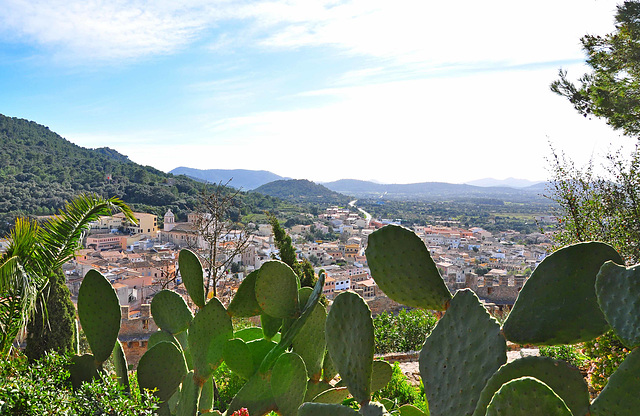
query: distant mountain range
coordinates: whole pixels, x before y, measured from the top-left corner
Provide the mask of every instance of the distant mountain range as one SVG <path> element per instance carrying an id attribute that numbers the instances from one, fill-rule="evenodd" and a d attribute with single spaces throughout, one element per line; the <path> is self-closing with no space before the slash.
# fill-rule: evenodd
<path id="1" fill-rule="evenodd" d="M 297 180 L 289 179 L 268 171 L 210 169 L 204 170 L 181 167 L 170 172 L 177 175 L 183 174 L 198 180 L 210 182 L 225 182 L 233 178 L 229 185 L 245 190 L 251 190 L 268 195 L 290 200 L 300 197 L 304 200 L 325 200 L 340 199 L 335 195 L 330 196 L 326 191 L 331 191 L 357 198 L 379 198 L 398 199 L 407 198 L 431 200 L 459 198 L 500 198 L 520 202 L 535 200 L 544 201 L 546 199 L 540 195 L 545 191 L 547 183 L 511 178 L 500 180 L 486 178 L 464 184 L 455 184 L 440 182 L 426 182 L 407 184 L 384 184 L 376 182 L 351 179 L 345 179 L 317 184 L 307 180 Z M 294 197 L 297 191 L 299 196 Z"/>
<path id="2" fill-rule="evenodd" d="M 519 179 L 511 177 L 503 180 L 499 180 L 492 178 L 485 178 L 466 182 L 466 184 L 471 185 L 483 187 L 503 187 L 524 188 L 533 186 L 545 182 L 539 181 L 532 181 L 524 179 Z"/>
<path id="3" fill-rule="evenodd" d="M 252 190 L 261 186 L 267 183 L 279 180 L 289 179 L 265 170 L 225 169 L 212 169 L 204 170 L 185 167 L 178 167 L 168 172 L 177 175 L 184 175 L 196 180 L 203 182 L 214 183 L 226 183 L 230 181 L 228 185 L 238 189 L 246 190 Z"/>

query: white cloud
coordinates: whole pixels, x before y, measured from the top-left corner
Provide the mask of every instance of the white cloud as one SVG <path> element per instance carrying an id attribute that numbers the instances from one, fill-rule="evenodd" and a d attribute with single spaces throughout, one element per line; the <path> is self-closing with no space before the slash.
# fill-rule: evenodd
<path id="1" fill-rule="evenodd" d="M 586 32 L 602 33 L 611 29 L 615 1 L 543 1 L 528 3 L 499 0 L 488 2 L 465 0 L 450 2 L 415 0 L 386 1 L 382 0 L 324 1 L 293 0 L 237 2 L 227 0 L 211 1 L 79 0 L 1 0 L 2 12 L 0 16 L 0 32 L 3 38 L 26 42 L 51 49 L 58 58 L 71 59 L 76 63 L 86 60 L 115 61 L 175 52 L 197 39 L 213 36 L 211 47 L 213 51 L 230 48 L 240 41 L 246 46 L 293 49 L 310 46 L 333 46 L 347 53 L 386 59 L 401 63 L 425 63 L 441 65 L 462 62 L 506 61 L 510 63 L 519 63 L 579 58 L 578 39 Z M 243 23 L 227 26 L 223 24 L 230 21 Z"/>

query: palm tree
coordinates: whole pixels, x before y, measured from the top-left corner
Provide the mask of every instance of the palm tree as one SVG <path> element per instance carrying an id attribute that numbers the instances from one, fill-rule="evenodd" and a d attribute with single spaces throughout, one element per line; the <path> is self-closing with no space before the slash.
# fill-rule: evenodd
<path id="1" fill-rule="evenodd" d="M 25 328 L 38 307 L 46 318 L 46 303 L 48 290 L 54 282 L 63 264 L 73 257 L 89 227 L 89 223 L 105 215 L 112 215 L 116 210 L 124 213 L 126 219 L 133 223 L 137 223 L 130 208 L 117 198 L 105 199 L 95 195 L 80 195 L 68 203 L 63 210 L 40 226 L 34 221 L 18 217 L 10 235 L 10 243 L 5 253 L 0 258 L 0 357 L 6 357 L 11 351 L 17 337 Z"/>

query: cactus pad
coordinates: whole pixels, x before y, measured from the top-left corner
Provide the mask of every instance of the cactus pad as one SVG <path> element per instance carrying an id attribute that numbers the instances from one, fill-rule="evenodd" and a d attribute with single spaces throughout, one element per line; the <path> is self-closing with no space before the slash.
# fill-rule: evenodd
<path id="1" fill-rule="evenodd" d="M 171 290 L 162 290 L 155 295 L 151 303 L 151 312 L 155 322 L 162 329 L 172 334 L 176 334 L 187 329 L 193 317 L 183 297 Z"/>
<path id="2" fill-rule="evenodd" d="M 326 334 L 327 346 L 333 362 L 350 392 L 359 403 L 368 403 L 370 399 L 370 390 L 373 358 L 374 352 L 374 329 L 370 311 L 368 306 L 360 296 L 352 292 L 342 292 L 335 299 L 326 320 Z"/>
<path id="3" fill-rule="evenodd" d="M 294 353 L 284 353 L 278 359 L 274 365 L 272 370 L 271 381 L 271 390 L 278 408 L 278 413 L 284 416 L 296 416 L 298 408 L 303 402 L 305 396 L 307 383 L 307 372 L 305 364 L 300 356 Z"/>
<path id="4" fill-rule="evenodd" d="M 140 359 L 137 370 L 137 374 L 138 384 L 141 390 L 145 388 L 150 390 L 158 388 L 155 394 L 162 402 L 166 401 L 173 395 L 180 385 L 184 376 L 187 372 L 186 364 L 183 354 L 175 344 L 168 342 L 160 342 L 146 352 Z"/>
<path id="5" fill-rule="evenodd" d="M 127 360 L 124 351 L 120 342 L 116 341 L 113 352 L 113 359 L 115 370 L 117 382 L 122 386 L 126 392 L 130 391 Z"/>
<path id="6" fill-rule="evenodd" d="M 494 395 L 486 411 L 486 416 L 572 416 L 571 412 L 560 397 L 555 394 L 547 385 L 533 377 L 523 377 L 506 382 Z"/>
<path id="7" fill-rule="evenodd" d="M 451 296 L 424 242 L 412 231 L 400 226 L 388 225 L 372 233 L 369 237 L 366 255 L 372 276 L 381 290 L 390 298 L 398 302 L 409 306 L 435 310 L 444 310 Z"/>
<path id="8" fill-rule="evenodd" d="M 309 380 L 307 384 L 307 390 L 304 401 L 307 402 L 313 401 L 315 397 L 325 391 L 333 388 L 333 386 L 327 382 L 321 381 Z"/>
<path id="9" fill-rule="evenodd" d="M 610 416 L 615 415 L 626 416 L 637 415 L 640 408 L 640 376 L 640 349 L 636 348 L 629 354 L 618 368 L 611 376 L 606 386 L 591 405 L 590 410 L 592 416 Z"/>
<path id="10" fill-rule="evenodd" d="M 574 415 L 586 415 L 589 407 L 589 394 L 587 386 L 579 370 L 565 362 L 547 357 L 526 357 L 514 361 L 501 367 L 488 381 L 481 394 L 473 416 L 484 416 L 488 405 L 496 391 L 505 383 L 514 379 L 526 376 L 533 377 L 548 385 L 556 394 L 562 398 Z"/>
<path id="11" fill-rule="evenodd" d="M 457 292 L 451 302 L 450 307 L 426 340 L 419 359 L 419 367 L 431 413 L 435 416 L 458 415 L 471 414 L 474 410 L 481 392 L 487 381 L 499 367 L 506 362 L 506 342 L 500 331 L 499 324 L 490 316 L 477 297 L 471 290 L 465 289 Z"/>
<path id="12" fill-rule="evenodd" d="M 409 404 L 405 404 L 398 409 L 400 416 L 429 416 L 428 412 L 426 413 L 414 406 Z"/>
<path id="13" fill-rule="evenodd" d="M 595 290 L 596 275 L 604 263 L 609 260 L 622 264 L 621 256 L 611 246 L 598 242 L 576 244 L 562 248 L 544 259 L 536 269 L 521 290 L 512 310 L 502 329 L 507 339 L 515 343 L 544 345 L 571 344 L 590 340 L 604 333 L 608 328 L 608 324 L 598 305 Z"/>
<path id="14" fill-rule="evenodd" d="M 337 369 L 336 369 L 327 349 L 324 356 L 322 374 L 322 381 L 328 382 L 332 380 L 338 373 Z"/>
<path id="15" fill-rule="evenodd" d="M 247 346 L 251 354 L 254 367 L 253 372 L 257 371 L 261 364 L 265 358 L 277 345 L 275 342 L 263 339 L 247 342 Z M 273 357 L 276 359 L 278 357 Z"/>
<path id="16" fill-rule="evenodd" d="M 177 339 L 171 334 L 165 331 L 160 330 L 151 334 L 148 341 L 147 345 L 147 349 L 149 349 L 161 342 L 172 342 L 181 349 L 182 349 Z"/>
<path id="17" fill-rule="evenodd" d="M 224 346 L 233 334 L 233 328 L 231 320 L 224 307 L 217 298 L 212 298 L 195 316 L 189 328 L 188 339 L 188 343 L 195 370 L 197 376 L 206 379 L 212 374 L 222 361 L 222 354 Z"/>
<path id="18" fill-rule="evenodd" d="M 248 342 L 259 339 L 262 339 L 264 335 L 262 328 L 258 327 L 248 327 L 243 329 L 242 329 L 235 332 L 234 335 L 235 338 L 239 338 L 246 342 Z"/>
<path id="19" fill-rule="evenodd" d="M 340 404 L 347 398 L 349 394 L 347 387 L 339 387 L 326 390 L 316 396 L 311 400 L 315 403 Z"/>
<path id="20" fill-rule="evenodd" d="M 95 360 L 99 363 L 104 362 L 111 354 L 117 339 L 120 328 L 121 314 L 119 301 L 114 289 L 107 279 L 99 272 L 92 269 L 85 276 L 78 293 L 78 315 Z"/>
<path id="21" fill-rule="evenodd" d="M 269 380 L 271 373 L 266 374 L 256 373 L 249 379 L 233 398 L 226 412 L 228 415 L 242 408 L 247 408 L 249 415 L 263 415 L 278 409 L 271 390 Z"/>
<path id="22" fill-rule="evenodd" d="M 70 372 L 72 385 L 74 390 L 80 388 L 83 382 L 88 382 L 99 377 L 95 361 L 94 356 L 90 354 L 86 354 L 81 356 L 74 355 L 71 360 Z"/>
<path id="23" fill-rule="evenodd" d="M 256 367 L 253 362 L 253 357 L 249 348 L 244 341 L 238 338 L 236 338 L 228 341 L 223 348 L 223 357 L 225 362 L 230 369 L 244 379 L 248 379 L 252 376 L 256 369 Z"/>
<path id="24" fill-rule="evenodd" d="M 260 315 L 262 330 L 265 339 L 271 340 L 278 332 L 282 325 L 282 318 L 275 318 L 270 316 L 266 314 L 262 314 Z"/>
<path id="25" fill-rule="evenodd" d="M 387 361 L 375 360 L 373 362 L 372 374 L 371 387 L 371 392 L 375 392 L 384 388 L 388 384 L 392 377 L 393 369 L 391 365 Z"/>
<path id="26" fill-rule="evenodd" d="M 196 376 L 193 371 L 186 374 L 183 380 L 180 392 L 180 399 L 177 408 L 176 416 L 192 416 L 197 414 L 198 408 L 198 403 L 200 398 L 201 388 L 197 381 Z"/>
<path id="27" fill-rule="evenodd" d="M 601 268 L 596 281 L 596 290 L 599 304 L 607 320 L 616 334 L 627 348 L 632 348 L 640 345 L 640 265 L 628 268 L 607 261 Z"/>
<path id="28" fill-rule="evenodd" d="M 228 307 L 228 312 L 231 316 L 242 317 L 250 317 L 260 315 L 262 311 L 256 298 L 255 287 L 256 280 L 260 270 L 255 270 L 245 277 L 241 283 L 234 297 Z"/>
<path id="29" fill-rule="evenodd" d="M 299 284 L 297 276 L 289 266 L 281 261 L 273 260 L 264 263 L 259 270 L 255 285 L 255 292 L 256 298 L 261 309 L 267 314 L 276 318 L 289 318 L 294 317 L 298 311 L 298 292 Z"/>
<path id="30" fill-rule="evenodd" d="M 298 410 L 298 416 L 359 416 L 359 413 L 350 407 L 344 406 L 337 404 L 333 404 L 317 403 L 307 402 L 302 405 Z"/>
<path id="31" fill-rule="evenodd" d="M 213 409 L 214 403 L 214 386 L 213 384 L 214 378 L 210 377 L 203 386 L 198 404 L 198 409 L 201 413 L 205 413 L 209 412 Z"/>
<path id="32" fill-rule="evenodd" d="M 324 305 L 317 303 L 314 307 L 309 317 L 296 336 L 293 341 L 293 351 L 301 356 L 306 366 L 309 378 L 317 381 L 321 378 L 323 360 L 326 347 L 325 340 L 325 323 L 327 314 Z"/>
<path id="33" fill-rule="evenodd" d="M 204 307 L 205 303 L 203 272 L 202 266 L 196 254 L 195 254 L 190 250 L 184 249 L 180 251 L 178 260 L 180 273 L 185 287 L 193 302 L 200 308 Z"/>
<path id="34" fill-rule="evenodd" d="M 377 402 L 369 402 L 361 406 L 359 413 L 363 416 L 378 416 L 389 415 L 385 407 L 381 403 Z"/>

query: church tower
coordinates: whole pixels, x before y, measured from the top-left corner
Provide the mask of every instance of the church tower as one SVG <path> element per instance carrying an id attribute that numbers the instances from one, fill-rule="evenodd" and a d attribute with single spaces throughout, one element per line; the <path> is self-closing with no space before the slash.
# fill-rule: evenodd
<path id="1" fill-rule="evenodd" d="M 172 230 L 175 226 L 175 216 L 169 208 L 168 210 L 164 216 L 164 226 L 163 230 L 168 232 Z"/>

